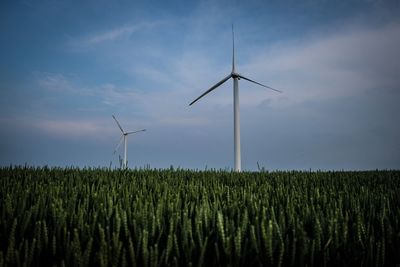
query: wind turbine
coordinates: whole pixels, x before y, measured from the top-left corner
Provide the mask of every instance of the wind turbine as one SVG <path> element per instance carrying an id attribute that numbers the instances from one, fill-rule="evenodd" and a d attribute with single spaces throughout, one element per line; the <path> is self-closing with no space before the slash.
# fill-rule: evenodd
<path id="1" fill-rule="evenodd" d="M 126 168 L 127 166 L 127 143 L 128 135 L 140 132 L 146 131 L 146 129 L 139 130 L 137 131 L 125 132 L 118 121 L 114 115 L 112 115 L 113 118 L 117 124 L 122 133 L 121 137 L 114 151 L 114 155 L 123 141 L 124 145 L 124 150 L 123 167 Z"/>
<path id="2" fill-rule="evenodd" d="M 214 85 L 193 101 L 188 105 L 190 106 L 206 95 L 220 86 L 224 83 L 231 78 L 233 79 L 233 94 L 234 102 L 233 106 L 234 116 L 234 170 L 240 173 L 241 169 L 241 158 L 240 135 L 240 125 L 239 102 L 239 85 L 238 80 L 243 79 L 256 84 L 277 92 L 282 93 L 282 91 L 273 88 L 262 84 L 248 78 L 247 78 L 240 74 L 236 72 L 235 63 L 235 54 L 234 37 L 233 24 L 232 26 L 232 70 L 230 74 L 220 81 Z"/>

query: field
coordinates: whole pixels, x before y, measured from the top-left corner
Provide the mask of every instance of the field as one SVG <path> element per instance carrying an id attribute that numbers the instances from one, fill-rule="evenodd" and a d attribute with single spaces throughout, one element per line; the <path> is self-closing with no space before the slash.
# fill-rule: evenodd
<path id="1" fill-rule="evenodd" d="M 3 167 L 0 172 L 0 266 L 230 266 L 395 266 L 400 264 L 400 171 L 336 172 L 251 172 L 235 173 L 223 171 L 153 170 L 125 170 L 57 168 Z"/>

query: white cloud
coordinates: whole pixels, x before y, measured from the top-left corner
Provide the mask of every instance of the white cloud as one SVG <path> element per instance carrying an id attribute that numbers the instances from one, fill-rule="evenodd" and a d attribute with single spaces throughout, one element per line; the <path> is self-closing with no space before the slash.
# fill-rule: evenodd
<path id="1" fill-rule="evenodd" d="M 65 118 L 51 116 L 51 114 L 39 116 L 38 115 L 32 116 L 11 116 L 7 118 L 0 118 L 0 123 L 5 126 L 6 129 L 22 133 L 25 135 L 39 135 L 66 140 L 81 140 L 79 139 L 88 140 L 107 140 L 114 137 L 118 134 L 118 130 L 114 126 L 111 118 L 104 118 L 100 117 L 90 118 L 77 118 L 73 117 Z"/>
<path id="2" fill-rule="evenodd" d="M 33 74 L 35 81 L 39 87 L 55 94 L 77 95 L 84 96 L 93 96 L 95 92 L 93 89 L 84 87 L 79 85 L 79 82 L 76 76 L 72 74 L 70 75 L 66 75 L 59 73 L 42 72 L 35 71 Z"/>
<path id="3" fill-rule="evenodd" d="M 288 96 L 289 103 L 297 103 L 309 100 L 325 99 L 335 97 L 356 95 L 366 90 L 376 89 L 381 90 L 399 88 L 400 84 L 400 53 L 398 47 L 400 47 L 400 23 L 394 23 L 374 28 L 350 27 L 350 29 L 342 29 L 330 34 L 321 34 L 306 41 L 295 43 L 281 44 L 267 51 L 263 51 L 241 68 L 245 75 L 252 75 L 260 81 L 267 80 L 269 85 L 284 89 L 284 95 Z M 253 100 L 266 99 L 259 94 L 255 94 Z M 285 103 L 280 101 L 280 105 Z"/>
<path id="4" fill-rule="evenodd" d="M 59 93 L 66 94 L 72 96 L 86 96 L 93 97 L 95 96 L 101 99 L 103 101 L 101 103 L 111 106 L 116 106 L 122 104 L 126 104 L 134 100 L 140 96 L 135 95 L 135 90 L 130 89 L 122 90 L 118 88 L 113 83 L 108 83 L 96 86 L 89 87 L 85 87 L 79 84 L 79 81 L 74 77 L 69 77 L 59 73 L 38 72 L 34 72 L 37 84 L 43 89 L 50 91 L 54 93 Z M 60 97 L 62 95 L 57 95 Z"/>
<path id="5" fill-rule="evenodd" d="M 66 120 L 60 119 L 54 120 L 45 119 L 36 121 L 33 126 L 43 132 L 50 135 L 57 137 L 57 138 L 68 139 L 82 138 L 103 139 L 112 134 L 113 132 L 110 126 L 111 124 L 101 119 L 93 120 L 95 119 L 85 120 L 68 119 Z"/>
<path id="6" fill-rule="evenodd" d="M 151 81 L 165 84 L 166 83 L 170 83 L 174 82 L 168 74 L 163 70 L 162 69 L 151 66 L 135 66 L 131 72 L 130 73 L 131 75 L 135 77 L 139 77 Z"/>
<path id="7" fill-rule="evenodd" d="M 400 24 L 395 23 L 373 28 L 358 27 L 344 28 L 328 33 L 321 33 L 297 43 L 287 42 L 267 50 L 263 47 L 246 54 L 254 54 L 254 57 L 240 60 L 248 63 L 238 65 L 239 72 L 252 79 L 284 91 L 282 95 L 242 80 L 240 82 L 241 105 L 247 113 L 260 107 L 284 109 L 295 107 L 299 108 L 308 101 L 317 101 L 341 97 L 352 96 L 369 89 L 399 86 L 400 82 L 400 64 L 398 48 L 400 45 Z M 121 115 L 127 116 L 136 121 L 133 126 L 143 123 L 143 126 L 203 126 L 208 124 L 225 123 L 231 119 L 232 97 L 232 81 L 228 81 L 205 99 L 194 107 L 188 107 L 188 103 L 230 72 L 230 60 L 217 64 L 205 56 L 207 48 L 201 51 L 194 52 L 186 48 L 179 57 L 168 54 L 161 58 L 159 66 L 155 67 L 148 63 L 126 66 L 126 71 L 142 82 L 132 87 L 109 83 L 82 89 L 67 77 L 60 74 L 45 74 L 40 82 L 45 88 L 57 88 L 75 94 L 85 94 L 89 96 L 95 96 L 113 112 L 113 110 L 122 111 Z"/>
<path id="8" fill-rule="evenodd" d="M 163 90 L 156 89 L 146 90 L 139 90 L 135 88 L 123 87 L 119 87 L 111 83 L 86 88 L 79 85 L 79 82 L 70 77 L 55 73 L 35 73 L 38 84 L 46 90 L 51 90 L 54 94 L 55 100 L 68 95 L 70 102 L 76 96 L 90 98 L 89 106 L 82 106 L 79 110 L 87 110 L 90 114 L 99 111 L 95 109 L 91 112 L 90 106 L 99 106 L 99 104 L 104 104 L 104 110 L 109 110 L 110 114 L 121 110 L 125 116 L 130 116 L 129 120 L 134 127 L 139 124 L 148 125 L 155 124 L 181 126 L 198 124 L 202 125 L 206 124 L 210 120 L 198 116 L 188 112 L 188 105 L 191 95 L 180 87 L 174 87 L 175 81 L 166 79 L 167 87 Z M 36 124 L 42 129 L 48 132 L 61 133 L 66 129 L 67 136 L 75 136 L 92 134 L 95 130 L 99 130 L 98 122 L 83 121 L 75 120 L 60 121 L 55 120 L 42 120 Z M 137 114 L 146 121 L 140 122 L 133 118 Z M 152 70 L 148 71 L 145 70 L 146 73 L 155 73 Z M 177 80 L 176 84 L 181 84 Z"/>
<path id="9" fill-rule="evenodd" d="M 147 22 L 136 23 L 138 24 L 123 25 L 119 27 L 113 29 L 98 33 L 88 35 L 77 39 L 72 41 L 71 45 L 75 47 L 83 47 L 101 44 L 102 43 L 115 41 L 116 40 L 120 40 L 124 38 L 128 38 L 134 33 L 140 31 L 149 29 L 166 23 L 166 21 L 161 20 L 157 21 Z"/>
<path id="10" fill-rule="evenodd" d="M 139 110 L 142 118 L 146 119 L 146 122 L 141 122 L 149 125 L 153 124 L 181 126 L 187 125 L 200 124 L 204 125 L 209 121 L 207 119 L 199 117 L 188 112 L 189 107 L 188 106 L 189 97 L 183 92 L 179 90 L 163 90 L 165 91 L 156 90 L 140 91 L 127 88 L 117 88 L 115 85 L 109 84 L 99 89 L 98 94 L 102 96 L 104 103 L 116 107 L 130 107 L 130 110 Z"/>
<path id="11" fill-rule="evenodd" d="M 97 88 L 92 89 L 92 91 L 96 91 L 96 95 L 97 95 L 101 98 L 103 103 L 110 106 L 115 106 L 127 104 L 130 102 L 134 101 L 138 98 L 134 92 L 134 90 L 128 90 L 124 91 L 120 90 L 113 84 L 105 84 L 100 86 Z"/>
<path id="12" fill-rule="evenodd" d="M 302 41 L 282 43 L 266 50 L 263 46 L 247 54 L 251 54 L 255 57 L 239 60 L 247 63 L 238 65 L 239 72 L 252 79 L 284 91 L 282 95 L 242 80 L 240 82 L 241 106 L 247 110 L 261 106 L 273 108 L 285 108 L 305 102 L 355 95 L 366 90 L 377 88 L 382 91 L 386 87 L 400 87 L 400 56 L 398 50 L 400 46 L 400 24 L 393 23 L 379 27 L 369 28 L 352 25 L 348 28 L 343 28 L 327 33 L 315 34 L 311 37 Z M 179 57 L 167 54 L 159 58 L 160 64 L 155 67 L 148 63 L 136 63 L 125 70 L 142 83 L 131 87 L 123 87 L 110 83 L 82 89 L 63 75 L 45 73 L 39 83 L 44 87 L 67 91 L 74 94 L 84 94 L 100 98 L 103 104 L 113 108 L 127 107 L 136 111 L 144 117 L 158 123 L 181 124 L 203 124 L 210 121 L 200 118 L 215 118 L 231 109 L 232 101 L 232 80 L 228 82 L 204 99 L 205 103 L 188 108 L 188 103 L 230 72 L 229 58 L 221 64 L 205 56 L 207 49 L 195 52 L 185 47 Z M 107 40 L 132 31 L 132 26 L 104 34 L 97 40 Z M 204 33 L 199 32 L 188 38 L 196 38 Z"/>
<path id="13" fill-rule="evenodd" d="M 39 72 L 35 72 L 33 73 L 37 81 L 37 82 L 41 87 L 51 91 L 68 92 L 73 92 L 74 88 L 63 74 L 55 73 L 44 72 L 44 73 Z"/>

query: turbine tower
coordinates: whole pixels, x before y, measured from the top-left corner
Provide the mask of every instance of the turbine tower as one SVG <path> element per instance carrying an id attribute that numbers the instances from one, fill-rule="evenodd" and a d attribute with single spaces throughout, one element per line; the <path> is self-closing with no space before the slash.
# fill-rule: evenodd
<path id="1" fill-rule="evenodd" d="M 214 85 L 193 101 L 188 105 L 190 106 L 209 93 L 217 88 L 231 78 L 233 79 L 233 97 L 234 105 L 233 103 L 234 123 L 234 169 L 237 173 L 241 171 L 241 157 L 240 134 L 240 123 L 239 100 L 239 80 L 243 79 L 256 84 L 272 90 L 281 93 L 282 91 L 273 88 L 262 84 L 248 78 L 247 78 L 240 74 L 236 72 L 235 63 L 235 52 L 234 37 L 233 24 L 232 26 L 232 70 L 230 74 L 220 81 Z"/>
<path id="2" fill-rule="evenodd" d="M 123 141 L 124 145 L 124 153 L 123 164 L 123 168 L 127 168 L 127 143 L 128 135 L 144 131 L 146 131 L 146 129 L 139 130 L 137 131 L 125 132 L 118 121 L 114 115 L 112 115 L 113 118 L 117 124 L 122 133 L 121 137 L 114 151 L 114 155 Z"/>

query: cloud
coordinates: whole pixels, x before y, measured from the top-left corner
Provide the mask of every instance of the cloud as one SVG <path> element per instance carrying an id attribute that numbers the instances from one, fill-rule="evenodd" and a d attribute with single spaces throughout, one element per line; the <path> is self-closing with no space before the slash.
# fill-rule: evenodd
<path id="1" fill-rule="evenodd" d="M 76 47 L 84 47 L 96 45 L 103 43 L 117 41 L 115 40 L 120 40 L 125 38 L 129 38 L 133 33 L 149 29 L 167 23 L 163 20 L 157 20 L 159 21 L 146 22 L 136 23 L 138 24 L 123 25 L 113 29 L 98 33 L 94 34 L 90 34 L 72 41 L 71 44 Z"/>
<path id="2" fill-rule="evenodd" d="M 165 71 L 160 68 L 157 68 L 153 66 L 146 66 L 142 65 L 140 66 L 135 66 L 131 72 L 129 73 L 134 77 L 140 77 L 144 79 L 146 79 L 150 81 L 159 83 L 164 84 L 169 83 L 176 82 L 171 79 L 171 75 L 167 74 Z"/>
<path id="3" fill-rule="evenodd" d="M 48 134 L 55 136 L 59 138 L 80 138 L 84 137 L 88 138 L 90 137 L 96 139 L 100 138 L 105 136 L 105 132 L 111 133 L 110 128 L 105 126 L 106 123 L 102 120 L 96 120 L 90 119 L 92 120 L 40 120 L 35 123 L 35 127 Z"/>
<path id="4" fill-rule="evenodd" d="M 243 47 L 243 54 L 251 54 L 256 56 L 240 60 L 245 63 L 237 65 L 239 72 L 252 79 L 284 91 L 282 95 L 242 80 L 240 82 L 240 99 L 242 109 L 249 111 L 259 108 L 285 109 L 302 108 L 310 101 L 321 101 L 333 98 L 350 97 L 369 90 L 395 88 L 400 84 L 400 64 L 398 48 L 400 45 L 400 24 L 393 23 L 371 28 L 363 27 L 356 24 L 317 34 L 296 42 L 288 41 L 271 48 L 259 47 L 250 53 Z M 214 120 L 223 121 L 223 116 L 231 112 L 232 98 L 232 81 L 228 81 L 220 88 L 214 91 L 194 107 L 187 108 L 188 103 L 230 72 L 229 58 L 224 62 L 215 62 L 207 56 L 207 47 L 199 51 L 184 50 L 178 58 L 168 55 L 160 58 L 159 68 L 147 63 L 135 65 L 130 71 L 133 78 L 144 81 L 134 87 L 121 87 L 110 83 L 99 87 L 96 94 L 102 97 L 104 103 L 113 107 L 122 106 L 139 111 L 146 118 L 158 123 L 197 125 L 204 125 Z M 188 38 L 199 38 L 200 32 Z"/>
<path id="5" fill-rule="evenodd" d="M 4 133 L 11 130 L 15 132 L 22 133 L 23 135 L 44 136 L 57 139 L 70 140 L 106 140 L 118 134 L 118 130 L 115 129 L 111 118 L 96 117 L 88 118 L 77 118 L 73 117 L 67 118 L 63 118 L 59 117 L 55 118 L 50 118 L 50 114 L 46 116 L 24 116 L 26 117 L 19 116 L 10 116 L 7 118 L 0 118 L 0 122 L 4 127 Z"/>
<path id="6" fill-rule="evenodd" d="M 46 89 L 51 91 L 68 92 L 74 92 L 75 90 L 73 87 L 64 75 L 59 73 L 39 72 L 35 71 L 37 72 L 33 72 L 33 76 L 34 75 L 39 86 Z"/>
<path id="7" fill-rule="evenodd" d="M 400 53 L 398 49 L 400 45 L 400 23 L 396 22 L 376 27 L 364 27 L 352 25 L 332 32 L 319 34 L 295 43 L 281 43 L 268 50 L 261 49 L 260 53 L 241 68 L 245 75 L 251 74 L 260 81 L 267 80 L 269 84 L 285 91 L 284 95 L 289 97 L 287 103 L 297 103 L 309 100 L 323 99 L 336 97 L 356 95 L 367 90 L 392 90 L 400 87 Z M 266 98 L 259 98 L 260 94 L 252 98 L 261 101 Z M 285 104 L 282 100 L 279 104 Z"/>
<path id="8" fill-rule="evenodd" d="M 164 90 L 166 91 L 153 90 L 141 91 L 130 88 L 119 88 L 112 84 L 102 86 L 98 91 L 98 95 L 103 99 L 103 103 L 114 107 L 130 107 L 128 113 L 135 115 L 137 110 L 140 116 L 144 121 L 140 122 L 149 125 L 178 126 L 203 125 L 207 124 L 209 120 L 201 116 L 191 114 L 188 110 L 188 103 L 184 100 L 188 100 L 187 94 L 183 93 L 179 90 Z"/>
<path id="9" fill-rule="evenodd" d="M 254 80 L 284 91 L 281 95 L 243 80 L 240 81 L 240 101 L 243 108 L 249 110 L 257 108 L 284 109 L 312 101 L 351 96 L 370 90 L 387 90 L 400 87 L 400 57 L 397 47 L 400 47 L 400 23 L 393 23 L 372 27 L 361 26 L 356 23 L 332 30 L 306 35 L 299 41 L 287 41 L 268 48 L 261 46 L 246 52 L 246 46 L 238 47 L 242 53 L 255 56 L 241 59 L 237 67 L 240 73 Z M 161 54 L 157 67 L 147 62 L 138 62 L 124 66 L 125 72 L 138 82 L 133 85 L 117 85 L 113 83 L 106 83 L 89 87 L 81 86 L 70 77 L 59 74 L 44 73 L 40 81 L 41 85 L 46 88 L 94 97 L 111 108 L 123 108 L 127 112 L 139 114 L 143 118 L 150 119 L 160 123 L 164 122 L 186 124 L 193 124 L 190 120 L 203 124 L 207 121 L 199 118 L 209 118 L 216 119 L 231 110 L 232 101 L 232 81 L 228 81 L 220 88 L 211 93 L 204 102 L 188 109 L 187 104 L 223 77 L 230 71 L 229 58 L 224 62 L 220 63 L 206 56 L 209 49 L 205 48 L 195 51 L 185 48 L 180 55 Z M 191 39 L 206 34 L 197 29 L 197 33 L 191 33 L 186 42 L 192 43 Z M 112 36 L 128 32 L 126 28 L 122 28 Z"/>
<path id="10" fill-rule="evenodd" d="M 115 85 L 111 83 L 107 83 L 90 87 L 82 85 L 77 77 L 73 75 L 67 76 L 60 73 L 38 72 L 34 72 L 35 79 L 40 88 L 47 90 L 54 93 L 59 93 L 58 96 L 61 97 L 60 93 L 69 95 L 73 97 L 76 96 L 84 96 L 94 98 L 92 97 L 100 98 L 102 103 L 110 106 L 114 106 L 127 103 L 132 100 L 136 98 L 135 90 L 127 89 L 124 91 L 120 89 Z"/>
<path id="11" fill-rule="evenodd" d="M 63 95 L 68 95 L 75 96 L 73 95 L 86 96 L 93 96 L 96 91 L 92 88 L 81 85 L 78 76 L 73 74 L 66 75 L 61 73 L 42 72 L 36 71 L 33 74 L 35 81 L 40 88 L 48 91 L 54 94 Z"/>
<path id="12" fill-rule="evenodd" d="M 53 97 L 37 100 L 42 103 L 46 100 L 46 106 L 52 106 L 57 109 L 60 109 L 59 103 L 62 99 L 63 105 L 72 101 L 73 105 L 69 108 L 74 108 L 76 112 L 80 112 L 84 111 L 85 116 L 94 116 L 100 112 L 98 108 L 103 105 L 103 112 L 110 114 L 117 112 L 121 112 L 122 118 L 129 116 L 129 120 L 133 126 L 140 124 L 144 126 L 153 124 L 167 126 L 176 126 L 205 125 L 209 120 L 201 116 L 188 112 L 189 94 L 175 85 L 175 81 L 169 80 L 162 81 L 168 83 L 167 90 L 158 90 L 151 84 L 149 90 L 142 90 L 132 87 L 126 87 L 120 86 L 110 83 L 88 87 L 82 86 L 75 76 L 67 76 L 57 73 L 42 73 L 36 72 L 35 75 L 38 85 L 42 88 L 53 93 Z M 62 129 L 67 129 L 68 136 L 75 136 L 92 134 L 95 129 L 99 130 L 98 125 L 87 121 L 80 122 L 75 120 L 57 121 L 54 116 L 58 116 L 53 112 L 48 113 L 53 119 L 48 120 L 44 119 L 36 124 L 39 128 L 47 132 L 60 133 L 62 136 Z M 154 73 L 154 71 L 144 69 L 144 73 Z M 64 110 L 64 112 L 70 113 L 74 110 Z M 81 102 L 76 101 L 77 96 Z"/>
<path id="13" fill-rule="evenodd" d="M 92 89 L 92 91 L 96 91 L 96 95 L 100 97 L 101 98 L 103 103 L 110 106 L 115 106 L 127 104 L 136 100 L 138 97 L 134 92 L 134 90 L 127 90 L 123 91 L 119 89 L 118 89 L 116 85 L 109 83 L 111 84 L 105 84 L 98 87 L 99 88 Z"/>

